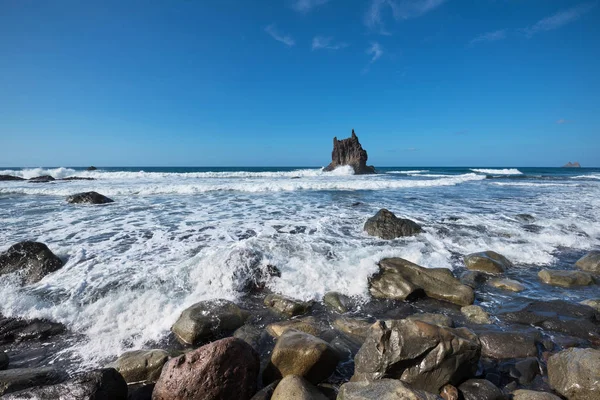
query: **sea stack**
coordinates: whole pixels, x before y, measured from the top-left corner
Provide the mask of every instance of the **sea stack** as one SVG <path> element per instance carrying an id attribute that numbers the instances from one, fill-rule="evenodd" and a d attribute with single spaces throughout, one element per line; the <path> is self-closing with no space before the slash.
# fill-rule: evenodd
<path id="1" fill-rule="evenodd" d="M 580 166 L 579 162 L 575 162 L 573 163 L 569 162 L 562 167 L 564 168 L 581 168 L 581 164 Z"/>
<path id="2" fill-rule="evenodd" d="M 354 169 L 355 174 L 374 174 L 376 169 L 372 166 L 367 166 L 366 163 L 368 158 L 366 150 L 363 149 L 353 129 L 351 137 L 346 139 L 339 140 L 335 136 L 333 140 L 332 162 L 323 170 L 327 171 L 331 171 L 338 167 L 348 165 Z"/>

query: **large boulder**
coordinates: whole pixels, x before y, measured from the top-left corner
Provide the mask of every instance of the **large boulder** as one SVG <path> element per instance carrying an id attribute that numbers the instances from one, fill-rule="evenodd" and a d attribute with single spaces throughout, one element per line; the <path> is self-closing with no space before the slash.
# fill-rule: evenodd
<path id="1" fill-rule="evenodd" d="M 563 351 L 550 357 L 547 364 L 549 382 L 553 389 L 570 400 L 600 400 L 600 350 L 590 349 L 571 348 Z"/>
<path id="2" fill-rule="evenodd" d="M 263 379 L 265 384 L 289 375 L 295 375 L 303 377 L 313 384 L 316 384 L 328 378 L 334 371 L 339 361 L 339 355 L 328 343 L 316 337 L 306 333 L 294 330 L 287 330 L 278 339 L 272 353 L 270 361 L 263 374 Z"/>
<path id="3" fill-rule="evenodd" d="M 474 293 L 472 288 L 461 283 L 447 268 L 425 268 L 400 258 L 382 259 L 379 264 L 380 269 L 378 273 L 371 278 L 369 284 L 370 292 L 374 297 L 401 300 L 418 296 L 423 293 L 432 298 L 446 301 L 460 305 L 471 305 L 474 300 Z"/>
<path id="4" fill-rule="evenodd" d="M 484 357 L 495 359 L 510 359 L 537 356 L 538 351 L 535 338 L 531 333 L 517 332 L 491 331 L 486 331 L 479 334 L 479 338 L 482 350 L 480 354 Z"/>
<path id="5" fill-rule="evenodd" d="M 399 380 L 393 379 L 381 379 L 381 380 L 370 382 L 349 382 L 341 385 L 337 400 L 442 400 L 442 398 L 434 394 L 420 390 L 411 388 Z"/>
<path id="6" fill-rule="evenodd" d="M 592 251 L 587 254 L 578 260 L 575 264 L 576 267 L 580 269 L 591 273 L 600 274 L 600 251 L 596 250 L 597 251 Z"/>
<path id="7" fill-rule="evenodd" d="M 221 336 L 226 333 L 233 331 L 243 325 L 249 314 L 230 301 L 220 299 L 199 302 L 184 310 L 177 321 L 172 327 L 172 331 L 181 343 L 193 345 Z"/>
<path id="8" fill-rule="evenodd" d="M 353 129 L 350 138 L 339 140 L 334 136 L 333 141 L 332 161 L 328 166 L 324 168 L 324 171 L 331 171 L 338 167 L 347 165 L 352 167 L 355 174 L 374 174 L 375 170 L 374 167 L 365 165 L 368 159 L 367 152 L 362 147 Z"/>
<path id="9" fill-rule="evenodd" d="M 7 317 L 0 315 L 0 344 L 28 341 L 29 340 L 41 340 L 63 333 L 66 329 L 64 325 L 43 319 L 26 320 L 21 318 Z"/>
<path id="10" fill-rule="evenodd" d="M 386 378 L 399 379 L 414 388 L 438 394 L 441 388 L 448 383 L 455 385 L 472 376 L 476 372 L 481 350 L 481 345 L 476 335 L 466 328 L 449 328 L 428 324 L 421 321 L 399 320 L 379 321 L 371 327 L 371 332 L 355 357 L 355 373 L 351 381 L 371 381 Z"/>
<path id="11" fill-rule="evenodd" d="M 591 274 L 582 271 L 560 270 L 555 270 L 543 269 L 538 274 L 539 279 L 543 282 L 550 285 L 568 288 L 578 286 L 587 286 L 593 284 L 594 282 Z"/>
<path id="12" fill-rule="evenodd" d="M 7 394 L 42 385 L 50 385 L 58 383 L 64 380 L 64 376 L 57 370 L 53 368 L 17 368 L 0 371 L 0 397 Z"/>
<path id="13" fill-rule="evenodd" d="M 271 400 L 328 400 L 327 397 L 308 381 L 300 376 L 290 375 L 283 378 L 276 387 L 272 395 Z"/>
<path id="14" fill-rule="evenodd" d="M 506 398 L 501 390 L 488 380 L 482 379 L 470 379 L 460 385 L 458 388 L 462 395 L 464 400 L 505 400 Z"/>
<path id="15" fill-rule="evenodd" d="M 41 386 L 11 394 L 2 398 L 8 400 L 53 400 L 57 399 L 64 400 L 128 400 L 128 388 L 124 378 L 114 369 L 108 368 L 80 374 L 69 380 L 63 383 L 46 386 Z"/>
<path id="16" fill-rule="evenodd" d="M 59 258 L 43 243 L 28 241 L 24 241 L 11 246 L 8 250 L 0 254 L 0 275 L 17 272 L 21 274 L 25 283 L 30 284 L 38 282 L 47 275 L 60 269 L 63 265 L 63 261 Z"/>
<path id="17" fill-rule="evenodd" d="M 19 177 L 11 175 L 0 175 L 0 181 L 22 181 L 26 179 Z"/>
<path id="18" fill-rule="evenodd" d="M 513 400 L 561 400 L 559 397 L 551 393 L 545 392 L 541 392 L 529 390 L 520 389 L 513 392 Z"/>
<path id="19" fill-rule="evenodd" d="M 494 274 L 501 274 L 514 265 L 505 257 L 500 254 L 493 251 L 485 251 L 483 252 L 474 253 L 464 256 L 464 263 L 468 270 L 479 271 Z"/>
<path id="20" fill-rule="evenodd" d="M 160 376 L 163 365 L 169 360 L 169 355 L 166 351 L 158 349 L 152 350 L 141 350 L 126 352 L 117 359 L 113 366 L 123 377 L 127 383 L 156 382 Z"/>
<path id="21" fill-rule="evenodd" d="M 197 399 L 210 400 L 223 400 L 227 399 L 248 400 L 256 393 L 257 380 L 260 368 L 260 363 L 258 354 L 252 347 L 242 340 L 235 338 L 226 338 L 211 343 L 169 361 L 164 367 L 161 375 L 155 386 L 152 398 L 154 400 L 193 400 Z"/>
<path id="22" fill-rule="evenodd" d="M 89 192 L 79 193 L 67 197 L 66 202 L 73 204 L 107 204 L 115 201 L 105 196 L 94 191 Z"/>
<path id="23" fill-rule="evenodd" d="M 289 317 L 305 314 L 309 311 L 311 307 L 311 303 L 301 301 L 287 297 L 282 295 L 274 294 L 270 294 L 265 297 L 264 302 L 266 306 L 275 310 L 276 311 Z"/>
<path id="24" fill-rule="evenodd" d="M 364 226 L 364 229 L 369 235 L 378 237 L 383 239 L 390 240 L 401 237 L 412 236 L 422 232 L 423 231 L 420 225 L 411 220 L 396 217 L 393 213 L 386 209 L 381 209 L 372 217 L 367 220 Z"/>

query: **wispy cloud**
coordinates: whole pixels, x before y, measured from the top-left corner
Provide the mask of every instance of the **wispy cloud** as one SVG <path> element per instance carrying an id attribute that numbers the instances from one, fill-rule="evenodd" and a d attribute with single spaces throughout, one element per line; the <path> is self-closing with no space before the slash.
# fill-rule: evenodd
<path id="1" fill-rule="evenodd" d="M 565 124 L 569 121 L 565 119 L 560 119 L 555 122 L 558 124 Z"/>
<path id="2" fill-rule="evenodd" d="M 469 42 L 471 46 L 472 45 L 488 42 L 493 42 L 501 40 L 506 38 L 507 34 L 506 30 L 497 30 L 499 31 L 495 31 L 482 34 L 476 37 Z"/>
<path id="3" fill-rule="evenodd" d="M 583 3 L 569 9 L 560 11 L 553 15 L 545 18 L 530 26 L 522 30 L 526 36 L 530 37 L 538 33 L 557 29 L 570 23 L 575 21 L 588 12 L 595 6 L 595 3 Z"/>
<path id="4" fill-rule="evenodd" d="M 377 61 L 384 53 L 382 46 L 377 42 L 372 42 L 370 46 L 366 51 L 366 55 L 367 54 L 371 56 L 370 64 L 371 64 Z"/>
<path id="5" fill-rule="evenodd" d="M 333 50 L 337 50 L 342 49 L 348 47 L 348 44 L 344 42 L 334 42 L 334 38 L 330 37 L 317 36 L 313 38 L 312 45 L 312 50 L 326 49 Z"/>
<path id="6" fill-rule="evenodd" d="M 329 2 L 331 0 L 294 0 L 292 4 L 292 9 L 293 9 L 298 12 L 303 13 L 307 13 L 311 11 L 313 9 L 317 7 L 325 4 Z"/>
<path id="7" fill-rule="evenodd" d="M 274 39 L 278 41 L 283 43 L 288 46 L 294 46 L 295 42 L 293 38 L 280 32 L 275 25 L 276 24 L 271 24 L 265 28 L 265 31 Z"/>
<path id="8" fill-rule="evenodd" d="M 404 20 L 421 16 L 443 4 L 446 0 L 371 0 L 370 5 L 364 17 L 364 22 L 367 27 L 373 30 L 377 30 L 379 33 L 389 35 L 389 32 L 385 29 L 384 18 L 384 12 L 391 10 L 393 18 L 397 21 Z"/>

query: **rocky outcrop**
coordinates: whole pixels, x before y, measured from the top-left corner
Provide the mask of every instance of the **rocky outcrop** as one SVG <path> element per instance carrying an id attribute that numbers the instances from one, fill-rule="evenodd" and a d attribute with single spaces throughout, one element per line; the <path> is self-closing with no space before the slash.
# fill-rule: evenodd
<path id="1" fill-rule="evenodd" d="M 368 219 L 364 225 L 364 229 L 369 235 L 378 237 L 387 240 L 395 239 L 401 237 L 412 236 L 417 234 L 423 232 L 421 226 L 411 220 L 396 217 L 393 213 L 386 209 L 380 209 L 376 215 Z"/>
<path id="2" fill-rule="evenodd" d="M 28 182 L 37 183 L 45 183 L 55 181 L 55 178 L 51 176 L 47 175 L 43 175 L 45 176 L 40 176 L 32 178 L 29 179 Z"/>
<path id="3" fill-rule="evenodd" d="M 362 147 L 353 129 L 352 134 L 350 138 L 341 140 L 337 140 L 337 137 L 334 137 L 333 141 L 332 162 L 323 170 L 327 171 L 331 171 L 340 166 L 351 166 L 356 174 L 375 174 L 375 169 L 371 166 L 367 166 L 366 163 L 368 158 L 367 153 Z"/>
<path id="4" fill-rule="evenodd" d="M 592 273 L 600 274 L 600 251 L 591 251 L 583 257 L 578 260 L 574 265 L 581 270 Z"/>
<path id="5" fill-rule="evenodd" d="M 56 384 L 64 380 L 64 376 L 57 370 L 53 368 L 18 368 L 16 369 L 12 369 L 0 371 L 0 397 L 5 398 L 4 395 L 42 385 L 49 385 Z"/>
<path id="6" fill-rule="evenodd" d="M 224 333 L 231 332 L 243 325 L 248 315 L 246 311 L 241 309 L 236 305 L 229 301 L 220 299 L 199 302 L 184 310 L 177 321 L 172 327 L 172 331 L 181 343 L 194 345 L 223 335 Z"/>
<path id="7" fill-rule="evenodd" d="M 569 162 L 567 164 L 563 165 L 563 168 L 581 168 L 581 166 L 579 162 L 573 162 L 575 163 Z"/>
<path id="8" fill-rule="evenodd" d="M 486 251 L 482 252 L 470 254 L 464 257 L 464 263 L 469 270 L 478 271 L 493 274 L 499 274 L 505 272 L 509 268 L 513 267 L 513 264 L 505 257 L 493 251 Z"/>
<path id="9" fill-rule="evenodd" d="M 24 241 L 11 246 L 7 251 L 0 253 L 0 275 L 17 272 L 21 273 L 24 283 L 29 284 L 36 283 L 45 276 L 60 269 L 63 265 L 63 261 L 50 251 L 46 245 L 38 242 Z"/>
<path id="10" fill-rule="evenodd" d="M 328 398 L 309 382 L 305 379 L 301 377 L 292 375 L 283 378 L 276 387 L 272 395 L 271 400 L 328 400 Z"/>
<path id="11" fill-rule="evenodd" d="M 311 304 L 307 302 L 304 302 L 281 295 L 275 294 L 268 294 L 264 300 L 264 304 L 268 307 L 273 309 L 278 312 L 287 316 L 291 317 L 304 314 L 308 312 L 311 308 Z"/>
<path id="12" fill-rule="evenodd" d="M 78 193 L 67 197 L 66 202 L 73 204 L 107 204 L 115 201 L 103 195 L 93 191 L 90 192 Z"/>
<path id="13" fill-rule="evenodd" d="M 578 286 L 587 286 L 593 284 L 593 278 L 589 273 L 581 271 L 561 270 L 555 270 L 543 269 L 538 274 L 539 279 L 543 282 L 550 285 L 568 288 Z"/>
<path id="14" fill-rule="evenodd" d="M 420 321 L 400 320 L 379 321 L 372 327 L 369 335 L 355 357 L 355 373 L 351 381 L 371 381 L 386 378 L 398 379 L 408 384 L 413 388 L 439 394 L 441 388 L 447 384 L 456 385 L 476 372 L 481 350 L 481 345 L 476 335 L 466 328 L 452 329 L 429 324 Z"/>
<path id="15" fill-rule="evenodd" d="M 190 400 L 201 399 L 212 400 L 225 399 L 248 400 L 255 394 L 260 366 L 259 356 L 253 348 L 245 342 L 236 338 L 226 338 L 211 343 L 169 361 L 164 367 L 161 375 L 155 386 L 152 398 L 154 400 Z"/>
<path id="16" fill-rule="evenodd" d="M 0 345 L 2 344 L 32 340 L 43 340 L 62 333 L 66 330 L 65 326 L 62 324 L 43 319 L 38 319 L 28 320 L 20 318 L 10 317 L 6 318 L 0 314 Z"/>
<path id="17" fill-rule="evenodd" d="M 572 348 L 561 352 L 550 357 L 547 363 L 549 382 L 553 389 L 570 400 L 600 400 L 600 350 Z"/>
<path id="18" fill-rule="evenodd" d="M 399 380 L 393 379 L 381 379 L 381 380 L 370 382 L 350 382 L 346 383 L 341 386 L 337 400 L 372 400 L 374 399 L 383 400 L 442 400 L 439 396 L 420 390 L 413 389 Z"/>
<path id="19" fill-rule="evenodd" d="M 416 297 L 425 294 L 429 297 L 461 305 L 471 305 L 474 300 L 474 293 L 472 288 L 461 283 L 447 268 L 425 268 L 400 258 L 382 259 L 379 264 L 380 269 L 378 273 L 370 278 L 369 287 L 371 294 L 377 298 L 385 298 L 399 300 Z"/>
<path id="20" fill-rule="evenodd" d="M 168 360 L 169 356 L 167 352 L 163 350 L 156 349 L 154 350 L 140 350 L 127 352 L 120 356 L 112 366 L 121 374 L 127 383 L 152 382 L 156 382 L 160 376 L 163 366 Z"/>
<path id="21" fill-rule="evenodd" d="M 22 181 L 26 179 L 19 177 L 11 175 L 0 175 L 0 181 Z"/>
<path id="22" fill-rule="evenodd" d="M 98 169 L 94 166 L 91 166 L 86 169 L 88 171 L 95 171 Z"/>

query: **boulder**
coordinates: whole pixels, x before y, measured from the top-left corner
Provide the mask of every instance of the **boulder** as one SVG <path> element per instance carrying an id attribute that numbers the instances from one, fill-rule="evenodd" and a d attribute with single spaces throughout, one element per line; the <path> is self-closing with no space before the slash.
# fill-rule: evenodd
<path id="1" fill-rule="evenodd" d="M 538 352 L 535 338 L 532 334 L 521 332 L 486 331 L 479 334 L 479 339 L 481 343 L 481 356 L 499 360 L 537 356 Z"/>
<path id="2" fill-rule="evenodd" d="M 489 281 L 490 285 L 497 288 L 514 292 L 520 292 L 526 289 L 524 285 L 517 281 L 512 279 L 494 279 Z"/>
<path id="3" fill-rule="evenodd" d="M 27 181 L 34 183 L 45 183 L 55 181 L 55 178 L 51 177 L 53 176 L 46 175 L 44 176 L 40 176 L 32 178 L 31 178 Z"/>
<path id="4" fill-rule="evenodd" d="M 519 380 L 519 384 L 525 385 L 530 383 L 534 380 L 536 376 L 540 374 L 541 372 L 540 366 L 537 358 L 533 357 L 530 357 L 516 362 L 514 367 Z"/>
<path id="5" fill-rule="evenodd" d="M 122 376 L 113 368 L 108 368 L 80 374 L 65 382 L 48 386 L 42 386 L 17 392 L 4 397 L 2 399 L 11 400 L 27 400 L 31 399 L 40 400 L 53 400 L 57 399 L 64 400 L 128 400 L 128 388 L 126 383 Z"/>
<path id="6" fill-rule="evenodd" d="M 67 197 L 66 202 L 73 204 L 107 204 L 115 201 L 105 196 L 94 191 L 89 192 L 79 193 Z"/>
<path id="7" fill-rule="evenodd" d="M 465 306 L 461 308 L 461 313 L 470 321 L 477 324 L 490 324 L 492 323 L 491 319 L 489 315 L 482 307 L 475 305 L 468 305 L 470 306 Z"/>
<path id="8" fill-rule="evenodd" d="M 136 384 L 128 385 L 128 395 L 127 400 L 152 400 L 152 393 L 155 387 L 155 383 L 142 383 Z"/>
<path id="9" fill-rule="evenodd" d="M 501 390 L 488 380 L 482 379 L 470 379 L 460 385 L 458 388 L 463 397 L 464 400 L 505 400 L 506 398 Z"/>
<path id="10" fill-rule="evenodd" d="M 324 295 L 323 299 L 323 303 L 329 308 L 337 312 L 342 314 L 350 311 L 352 301 L 349 297 L 337 292 L 329 292 Z"/>
<path id="11" fill-rule="evenodd" d="M 375 170 L 374 167 L 365 165 L 368 159 L 367 152 L 362 147 L 353 129 L 350 138 L 339 140 L 334 136 L 333 141 L 332 161 L 328 166 L 324 168 L 324 171 L 332 171 L 338 167 L 347 165 L 352 167 L 355 174 L 374 174 Z"/>
<path id="12" fill-rule="evenodd" d="M 373 325 L 366 340 L 355 357 L 355 373 L 351 381 L 371 381 L 386 378 L 398 379 L 408 384 L 413 388 L 439 394 L 442 387 L 447 384 L 455 385 L 476 372 L 481 350 L 481 345 L 476 335 L 466 328 L 447 328 L 418 321 L 402 320 L 379 321 Z"/>
<path id="13" fill-rule="evenodd" d="M 42 385 L 49 385 L 56 384 L 64 380 L 64 376 L 55 368 L 19 368 L 0 371 L 0 397 L 1 397 L 7 394 Z"/>
<path id="14" fill-rule="evenodd" d="M 407 385 L 400 381 L 395 379 L 383 379 L 371 382 L 349 382 L 341 385 L 337 400 L 442 400 L 437 395 L 420 390 L 411 388 Z"/>
<path id="15" fill-rule="evenodd" d="M 276 338 L 280 337 L 284 332 L 290 329 L 294 329 L 303 332 L 307 333 L 314 336 L 318 336 L 322 331 L 317 320 L 311 316 L 306 317 L 294 319 L 270 324 L 266 327 L 267 332 L 272 336 Z"/>
<path id="16" fill-rule="evenodd" d="M 367 220 L 364 226 L 364 229 L 369 235 L 378 237 L 387 240 L 395 239 L 401 237 L 412 236 L 417 234 L 423 232 L 421 226 L 411 220 L 407 219 L 398 218 L 391 212 L 386 209 L 381 209 L 372 217 Z"/>
<path id="17" fill-rule="evenodd" d="M 549 383 L 553 389 L 570 400 L 600 400 L 600 350 L 590 349 L 571 348 L 563 351 L 550 357 L 547 364 Z"/>
<path id="18" fill-rule="evenodd" d="M 505 257 L 493 251 L 485 251 L 483 252 L 473 253 L 465 256 L 464 259 L 465 266 L 470 270 L 483 272 L 491 274 L 499 274 L 503 273 L 508 269 L 513 267 L 513 264 Z"/>
<path id="19" fill-rule="evenodd" d="M 118 358 L 114 364 L 114 368 L 121 374 L 127 383 L 152 382 L 156 382 L 160 376 L 163 365 L 169 360 L 169 355 L 166 351 L 158 349 L 152 350 L 141 350 L 126 352 Z"/>
<path id="20" fill-rule="evenodd" d="M 600 251 L 592 251 L 587 254 L 578 260 L 575 264 L 576 267 L 584 271 L 597 274 L 600 274 Z"/>
<path id="21" fill-rule="evenodd" d="M 0 253 L 0 275 L 17 272 L 21 274 L 25 283 L 30 284 L 38 282 L 47 275 L 60 269 L 63 265 L 63 261 L 50 251 L 46 245 L 42 243 L 29 241 L 24 241 L 11 246 L 7 251 Z"/>
<path id="22" fill-rule="evenodd" d="M 260 365 L 259 357 L 255 350 L 245 342 L 236 338 L 226 338 L 211 343 L 173 359 L 166 363 L 153 392 L 152 400 L 192 400 L 196 399 L 211 400 L 231 399 L 248 400 L 255 394 Z"/>
<path id="23" fill-rule="evenodd" d="M 86 169 L 88 171 L 95 171 L 98 169 L 94 166 L 91 166 Z"/>
<path id="24" fill-rule="evenodd" d="M 562 400 L 557 396 L 547 392 L 541 392 L 529 390 L 520 389 L 513 392 L 513 400 Z"/>
<path id="25" fill-rule="evenodd" d="M 445 400 L 459 400 L 459 394 L 458 389 L 454 386 L 450 385 L 446 385 L 441 389 L 440 396 L 441 398 Z"/>
<path id="26" fill-rule="evenodd" d="M 11 175 L 0 175 L 0 181 L 22 181 L 26 179 L 19 177 Z"/>
<path id="27" fill-rule="evenodd" d="M 271 400 L 328 400 L 328 398 L 307 380 L 299 376 L 290 375 L 283 378 L 276 387 L 272 395 Z"/>
<path id="28" fill-rule="evenodd" d="M 328 378 L 334 371 L 339 361 L 338 353 L 326 342 L 316 337 L 306 333 L 294 330 L 288 330 L 279 337 L 273 350 L 270 361 L 263 374 L 263 379 L 265 384 L 289 375 L 295 375 L 303 377 L 313 384 L 316 384 Z"/>
<path id="29" fill-rule="evenodd" d="M 480 271 L 471 271 L 467 270 L 461 275 L 460 279 L 461 283 L 469 286 L 474 289 L 478 288 L 481 285 L 485 283 L 489 280 L 490 275 L 487 274 Z"/>
<path id="30" fill-rule="evenodd" d="M 264 300 L 264 304 L 268 307 L 273 309 L 278 312 L 287 316 L 291 317 L 304 314 L 308 312 L 311 308 L 311 304 L 307 302 L 304 302 L 281 295 L 275 294 L 268 294 Z"/>
<path id="31" fill-rule="evenodd" d="M 9 359 L 8 355 L 4 352 L 0 351 L 0 371 L 5 369 L 8 367 L 9 363 Z"/>
<path id="32" fill-rule="evenodd" d="M 592 276 L 588 273 L 580 271 L 560 270 L 553 270 L 543 269 L 538 274 L 538 276 L 542 282 L 554 286 L 558 286 L 568 288 L 576 286 L 587 286 L 594 283 Z"/>
<path id="33" fill-rule="evenodd" d="M 32 340 L 43 340 L 49 337 L 57 335 L 64 332 L 66 329 L 63 324 L 57 323 L 42 319 L 25 320 L 25 319 L 11 317 L 7 318 L 1 315 L 0 316 L 0 344 L 2 344 Z"/>
<path id="34" fill-rule="evenodd" d="M 176 337 L 181 343 L 194 345 L 223 335 L 225 333 L 233 331 L 243 325 L 248 315 L 246 311 L 241 309 L 236 305 L 230 301 L 219 299 L 221 300 L 213 300 L 203 301 L 195 304 L 183 311 L 179 318 L 173 326 L 172 330 Z"/>
<path id="35" fill-rule="evenodd" d="M 586 305 L 595 309 L 595 310 L 600 312 L 600 298 L 596 299 L 590 299 L 582 301 L 580 304 L 585 305 Z"/>
<path id="36" fill-rule="evenodd" d="M 429 324 L 436 325 L 444 327 L 450 327 L 450 328 L 454 327 L 454 323 L 451 317 L 443 314 L 433 313 L 416 313 L 418 314 L 413 314 L 406 317 L 406 319 L 411 320 L 416 320 L 428 323 Z"/>
<path id="37" fill-rule="evenodd" d="M 369 287 L 371 294 L 377 298 L 385 298 L 399 300 L 404 300 L 420 296 L 424 293 L 429 297 L 461 305 L 471 305 L 474 300 L 474 293 L 471 287 L 460 283 L 448 269 L 442 268 L 425 268 L 400 258 L 388 258 L 380 261 L 379 265 L 380 269 L 378 273 L 370 278 Z"/>
<path id="38" fill-rule="evenodd" d="M 361 342 L 365 340 L 373 323 L 366 320 L 346 317 L 341 317 L 334 320 L 333 324 L 332 324 L 334 328 L 343 333 Z"/>
<path id="39" fill-rule="evenodd" d="M 263 337 L 264 331 L 253 325 L 246 324 L 239 328 L 233 333 L 233 337 L 239 338 L 244 341 L 250 345 L 258 352 L 260 347 L 261 338 Z"/>

